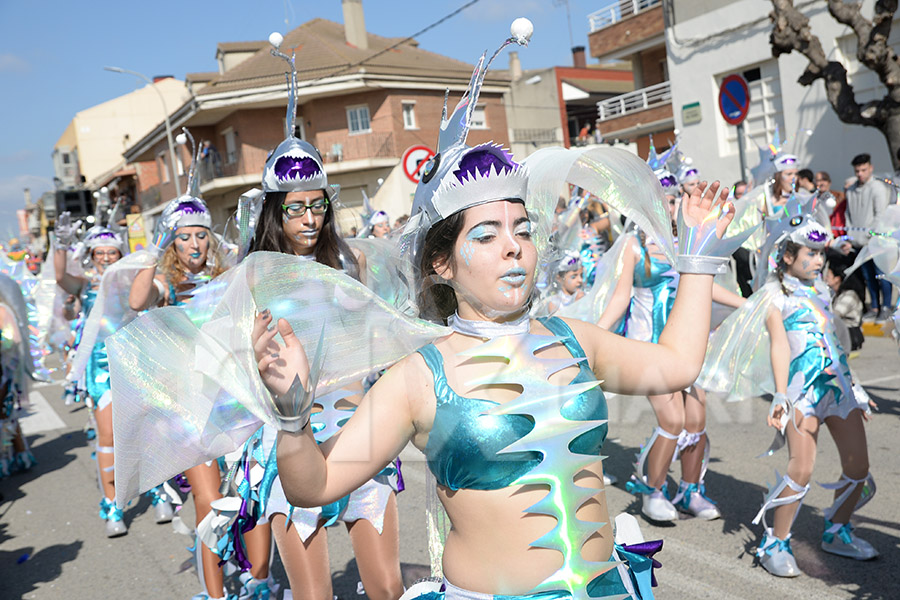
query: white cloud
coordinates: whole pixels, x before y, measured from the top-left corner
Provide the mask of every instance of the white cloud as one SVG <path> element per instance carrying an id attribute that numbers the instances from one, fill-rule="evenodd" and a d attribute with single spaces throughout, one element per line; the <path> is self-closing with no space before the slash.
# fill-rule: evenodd
<path id="1" fill-rule="evenodd" d="M 31 66 L 26 60 L 16 55 L 9 53 L 0 53 L 0 73 L 24 73 L 30 71 Z"/>

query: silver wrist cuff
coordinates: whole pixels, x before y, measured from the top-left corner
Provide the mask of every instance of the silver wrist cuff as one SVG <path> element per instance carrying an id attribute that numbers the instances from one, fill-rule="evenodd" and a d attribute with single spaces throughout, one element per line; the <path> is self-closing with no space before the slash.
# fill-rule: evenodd
<path id="1" fill-rule="evenodd" d="M 725 272 L 728 263 L 730 259 L 726 257 L 721 257 L 698 255 L 678 255 L 676 261 L 676 271 L 683 274 L 701 274 L 714 275 Z"/>

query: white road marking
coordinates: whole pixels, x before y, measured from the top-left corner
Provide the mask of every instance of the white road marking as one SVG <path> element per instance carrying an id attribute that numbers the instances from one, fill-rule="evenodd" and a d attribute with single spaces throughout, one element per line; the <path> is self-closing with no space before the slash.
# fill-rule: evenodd
<path id="1" fill-rule="evenodd" d="M 870 385 L 900 378 L 900 374 L 891 375 L 882 377 L 871 380 L 861 382 L 861 385 L 865 387 Z"/>
<path id="2" fill-rule="evenodd" d="M 26 409 L 27 415 L 23 417 L 20 417 L 19 421 L 23 434 L 28 435 L 39 432 L 65 428 L 67 426 L 51 406 L 41 392 L 37 391 L 31 391 L 29 395 L 30 407 Z"/>

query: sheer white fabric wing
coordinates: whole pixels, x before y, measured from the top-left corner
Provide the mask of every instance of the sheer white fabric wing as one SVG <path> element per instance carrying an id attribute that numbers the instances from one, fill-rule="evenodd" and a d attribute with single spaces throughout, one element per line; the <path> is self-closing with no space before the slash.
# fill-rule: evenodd
<path id="1" fill-rule="evenodd" d="M 129 307 L 129 297 L 132 283 L 138 272 L 156 264 L 157 259 L 147 251 L 139 251 L 125 257 L 108 267 L 103 274 L 95 302 L 85 322 L 80 343 L 73 359 L 67 380 L 76 382 L 83 374 L 95 344 L 102 342 L 120 328 L 130 322 L 138 314 Z"/>
<path id="2" fill-rule="evenodd" d="M 773 300 L 773 294 L 781 293 L 777 286 L 766 285 L 749 297 L 743 305 L 726 318 L 710 338 L 704 365 L 695 385 L 708 391 L 727 393 L 732 401 L 774 392 L 774 376 L 772 371 L 769 335 L 766 326 L 766 319 Z"/>
<path id="3" fill-rule="evenodd" d="M 605 204 L 630 219 L 652 239 L 656 241 L 671 264 L 675 264 L 675 251 L 671 228 L 671 219 L 659 181 L 644 161 L 626 150 L 604 147 L 569 149 L 555 147 L 542 149 L 529 156 L 524 162 L 530 172 L 528 188 L 529 204 L 549 207 L 553 211 L 561 194 L 568 194 L 567 183 L 578 186 L 600 199 Z"/>
<path id="4" fill-rule="evenodd" d="M 309 353 L 317 347 L 320 335 L 324 335 L 325 360 L 319 375 L 317 395 L 336 389 L 389 366 L 422 346 L 450 332 L 444 328 L 405 316 L 360 283 L 329 267 L 283 254 L 255 252 L 225 276 L 225 288 L 208 321 L 198 327 L 185 310 L 175 307 L 160 308 L 140 317 L 107 340 L 112 377 L 116 447 L 117 501 L 123 502 L 190 467 L 235 450 L 263 423 L 277 425 L 269 394 L 259 376 L 251 343 L 251 331 L 256 312 L 269 308 L 275 320 L 286 318 Z"/>

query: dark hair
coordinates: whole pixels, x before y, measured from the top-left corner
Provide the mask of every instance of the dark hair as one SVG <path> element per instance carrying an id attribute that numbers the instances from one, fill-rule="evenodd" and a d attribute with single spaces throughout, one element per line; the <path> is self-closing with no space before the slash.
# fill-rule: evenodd
<path id="1" fill-rule="evenodd" d="M 829 173 L 825 171 L 820 171 L 816 173 L 819 176 L 824 180 L 830 183 L 832 180 Z"/>
<path id="2" fill-rule="evenodd" d="M 733 184 L 732 189 L 736 188 L 737 186 L 744 185 L 745 185 L 746 187 L 747 183 L 746 181 L 742 179 L 743 180 L 739 180 Z"/>
<path id="3" fill-rule="evenodd" d="M 810 169 L 806 168 L 799 171 L 797 175 L 798 179 L 802 178 L 812 182 L 814 181 L 814 174 Z"/>
<path id="4" fill-rule="evenodd" d="M 834 261 L 829 261 L 825 267 L 831 270 L 834 276 L 841 278 L 841 283 L 836 295 L 848 290 L 853 292 L 865 303 L 866 291 L 862 278 L 849 276 L 846 275 L 846 266 Z"/>
<path id="5" fill-rule="evenodd" d="M 781 253 L 775 272 L 781 286 L 784 295 L 789 297 L 790 293 L 784 285 L 784 268 L 786 265 L 783 258 L 788 255 L 796 258 L 802 245 L 787 239 L 784 248 Z"/>
<path id="6" fill-rule="evenodd" d="M 267 251 L 294 254 L 294 250 L 283 230 L 283 205 L 287 192 L 267 192 L 265 196 L 259 222 L 250 251 Z M 324 216 L 323 226 L 318 238 L 315 251 L 316 261 L 338 270 L 346 269 L 352 277 L 359 279 L 359 265 L 353 252 L 339 234 L 334 217 L 334 205 L 330 204 Z"/>
<path id="7" fill-rule="evenodd" d="M 870 155 L 866 153 L 856 155 L 852 160 L 851 163 L 852 166 L 858 166 L 866 164 L 871 163 L 871 159 Z"/>
<path id="8" fill-rule="evenodd" d="M 437 274 L 433 264 L 447 263 L 453 269 L 456 264 L 453 249 L 464 224 L 464 211 L 460 211 L 440 221 L 430 228 L 425 237 L 420 254 L 416 287 L 418 291 L 417 303 L 420 308 L 420 318 L 446 323 L 447 318 L 457 310 L 458 305 L 455 292 L 451 286 L 431 282 L 431 278 Z"/>

